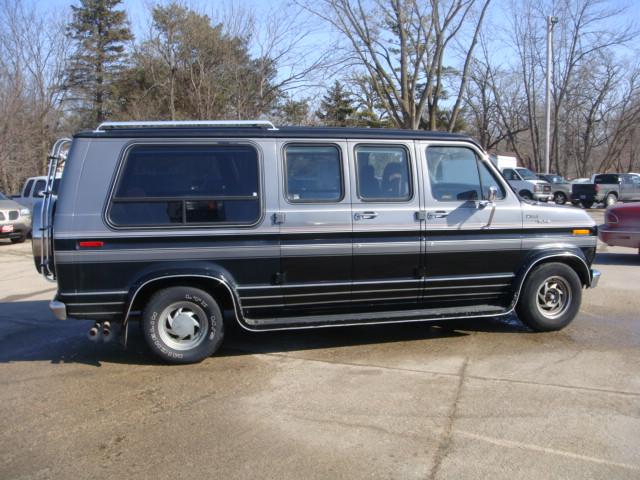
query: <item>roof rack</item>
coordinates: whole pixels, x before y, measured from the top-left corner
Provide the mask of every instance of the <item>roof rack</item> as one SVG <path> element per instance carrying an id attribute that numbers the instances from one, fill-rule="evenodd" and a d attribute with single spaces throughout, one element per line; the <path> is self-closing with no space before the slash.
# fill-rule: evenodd
<path id="1" fill-rule="evenodd" d="M 265 128 L 269 130 L 278 130 L 272 122 L 264 120 L 219 120 L 215 121 L 211 120 L 189 120 L 185 121 L 133 121 L 111 122 L 103 122 L 95 130 L 96 133 L 121 128 L 169 128 L 192 127 L 254 127 Z"/>

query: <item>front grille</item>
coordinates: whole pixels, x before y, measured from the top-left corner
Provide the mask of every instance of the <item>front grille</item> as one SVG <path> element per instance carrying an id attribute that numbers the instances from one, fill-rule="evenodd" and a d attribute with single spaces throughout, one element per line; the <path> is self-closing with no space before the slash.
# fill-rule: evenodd
<path id="1" fill-rule="evenodd" d="M 0 211 L 0 221 L 13 220 L 17 220 L 19 217 L 19 211 L 17 210 L 7 210 L 3 211 Z"/>

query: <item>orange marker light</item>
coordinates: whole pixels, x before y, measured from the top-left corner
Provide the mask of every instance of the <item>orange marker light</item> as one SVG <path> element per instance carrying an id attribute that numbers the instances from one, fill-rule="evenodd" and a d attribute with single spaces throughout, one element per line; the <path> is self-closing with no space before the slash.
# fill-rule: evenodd
<path id="1" fill-rule="evenodd" d="M 591 233 L 589 229 L 573 229 L 573 235 L 588 235 Z"/>

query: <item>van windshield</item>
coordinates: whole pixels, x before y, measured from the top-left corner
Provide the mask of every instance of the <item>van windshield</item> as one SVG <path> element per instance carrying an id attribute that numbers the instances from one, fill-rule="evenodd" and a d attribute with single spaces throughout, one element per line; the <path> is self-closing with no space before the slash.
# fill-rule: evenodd
<path id="1" fill-rule="evenodd" d="M 525 180 L 538 180 L 538 178 L 533 172 L 528 169 L 524 168 L 518 168 L 516 169 L 520 176 Z"/>

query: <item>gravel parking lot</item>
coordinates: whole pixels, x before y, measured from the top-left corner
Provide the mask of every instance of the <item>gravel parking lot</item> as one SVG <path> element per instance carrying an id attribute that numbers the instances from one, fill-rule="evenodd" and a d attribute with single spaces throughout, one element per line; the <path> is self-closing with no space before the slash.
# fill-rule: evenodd
<path id="1" fill-rule="evenodd" d="M 91 322 L 55 320 L 46 307 L 56 288 L 36 275 L 28 244 L 0 243 L 0 479 L 43 478 L 267 478 L 508 478 L 640 478 L 640 255 L 629 249 L 601 247 L 595 264 L 603 272 L 599 288 L 585 292 L 581 314 L 567 329 L 557 333 L 531 334 L 516 318 L 437 325 L 421 324 L 333 329 L 291 333 L 251 334 L 232 330 L 219 354 L 198 365 L 173 367 L 157 365 L 133 327 L 128 350 L 116 343 L 90 343 L 85 336 Z"/>

